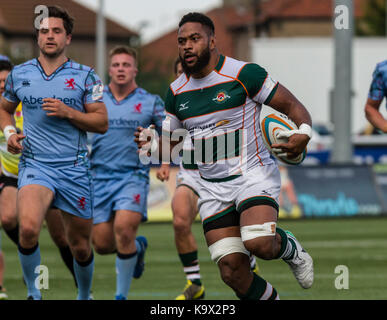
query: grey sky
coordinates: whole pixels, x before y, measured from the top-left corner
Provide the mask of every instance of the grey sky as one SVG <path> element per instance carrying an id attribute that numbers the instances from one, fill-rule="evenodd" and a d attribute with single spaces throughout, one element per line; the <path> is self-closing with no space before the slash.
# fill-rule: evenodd
<path id="1" fill-rule="evenodd" d="M 186 13 L 192 11 L 197 11 L 204 12 L 209 10 L 222 4 L 222 0 L 139 0 L 135 1 L 131 0 L 105 0 L 105 11 L 108 17 L 113 18 L 118 22 L 132 29 L 141 33 L 143 42 L 144 43 L 148 42 L 169 31 L 175 29 L 181 17 Z M 78 2 L 91 8 L 96 9 L 100 0 L 75 0 Z"/>

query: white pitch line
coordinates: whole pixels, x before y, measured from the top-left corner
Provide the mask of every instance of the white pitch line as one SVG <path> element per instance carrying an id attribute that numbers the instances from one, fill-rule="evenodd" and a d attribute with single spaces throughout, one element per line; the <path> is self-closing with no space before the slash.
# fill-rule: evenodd
<path id="1" fill-rule="evenodd" d="M 306 248 L 333 248 L 337 247 L 352 248 L 350 247 L 357 248 L 381 247 L 387 248 L 387 239 L 368 239 L 366 240 L 337 240 L 315 241 L 300 241 L 302 246 Z"/>

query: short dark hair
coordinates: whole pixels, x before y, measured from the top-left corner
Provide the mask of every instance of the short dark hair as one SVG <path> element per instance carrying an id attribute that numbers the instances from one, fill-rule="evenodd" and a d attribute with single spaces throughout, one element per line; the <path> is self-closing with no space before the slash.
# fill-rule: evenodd
<path id="1" fill-rule="evenodd" d="M 3 71 L 11 71 L 13 69 L 13 65 L 10 61 L 6 60 L 0 60 L 0 72 Z"/>
<path id="2" fill-rule="evenodd" d="M 73 29 L 74 25 L 74 21 L 75 21 L 73 17 L 71 17 L 67 11 L 61 7 L 56 5 L 52 5 L 54 6 L 47 6 L 48 12 L 48 17 L 61 18 L 63 21 L 63 25 L 67 35 L 72 34 Z"/>
<path id="3" fill-rule="evenodd" d="M 215 34 L 215 28 L 212 20 L 207 16 L 201 13 L 196 12 L 192 12 L 183 16 L 179 23 L 179 28 L 188 22 L 196 22 L 201 24 L 209 29 L 211 34 Z"/>

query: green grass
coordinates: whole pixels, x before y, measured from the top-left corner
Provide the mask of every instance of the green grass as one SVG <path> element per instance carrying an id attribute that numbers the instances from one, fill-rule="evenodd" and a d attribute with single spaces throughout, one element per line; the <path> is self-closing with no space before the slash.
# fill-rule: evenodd
<path id="1" fill-rule="evenodd" d="M 303 220 L 297 221 L 280 221 L 279 226 L 292 231 L 314 259 L 315 273 L 315 281 L 312 289 L 304 290 L 299 286 L 287 265 L 281 260 L 269 261 L 258 260 L 262 277 L 269 281 L 279 292 L 281 299 L 302 299 L 307 300 L 324 299 L 387 299 L 387 218 Z M 146 268 L 142 278 L 133 280 L 129 299 L 152 300 L 162 300 L 173 299 L 181 291 L 185 284 L 185 277 L 174 245 L 172 224 L 168 223 L 150 223 L 140 226 L 140 233 L 148 238 L 149 246 L 146 255 Z M 42 290 L 44 300 L 61 300 L 74 299 L 76 295 L 74 284 L 71 276 L 61 260 L 59 252 L 49 237 L 47 229 L 42 229 L 40 241 L 42 263 L 48 267 L 50 273 L 49 290 Z M 236 299 L 234 293 L 221 280 L 216 266 L 211 260 L 203 236 L 201 223 L 194 223 L 193 230 L 198 243 L 200 264 L 203 283 L 206 288 L 206 298 L 216 300 Z M 6 265 L 4 285 L 7 289 L 9 298 L 13 300 L 26 299 L 26 290 L 22 280 L 22 275 L 16 248 L 3 232 L 2 236 Z M 113 299 L 115 290 L 115 255 L 101 256 L 96 254 L 93 288 L 94 299 Z M 334 273 L 337 265 L 346 265 L 349 270 L 349 289 L 335 289 L 335 278 L 340 275 Z"/>

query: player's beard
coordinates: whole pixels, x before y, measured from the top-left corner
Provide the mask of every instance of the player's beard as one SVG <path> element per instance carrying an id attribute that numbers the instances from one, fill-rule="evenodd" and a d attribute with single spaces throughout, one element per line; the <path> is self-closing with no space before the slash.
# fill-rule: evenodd
<path id="1" fill-rule="evenodd" d="M 182 66 L 183 70 L 186 75 L 198 73 L 199 72 L 208 65 L 211 57 L 210 49 L 209 46 L 199 55 L 197 55 L 197 60 L 195 64 L 191 67 L 190 67 L 185 63 L 184 59 L 180 55 L 180 59 Z"/>
<path id="2" fill-rule="evenodd" d="M 43 49 L 41 49 L 42 54 L 47 58 L 52 59 L 56 58 L 62 54 L 64 52 L 65 48 L 58 48 L 56 51 L 48 53 L 49 52 L 47 52 Z"/>

